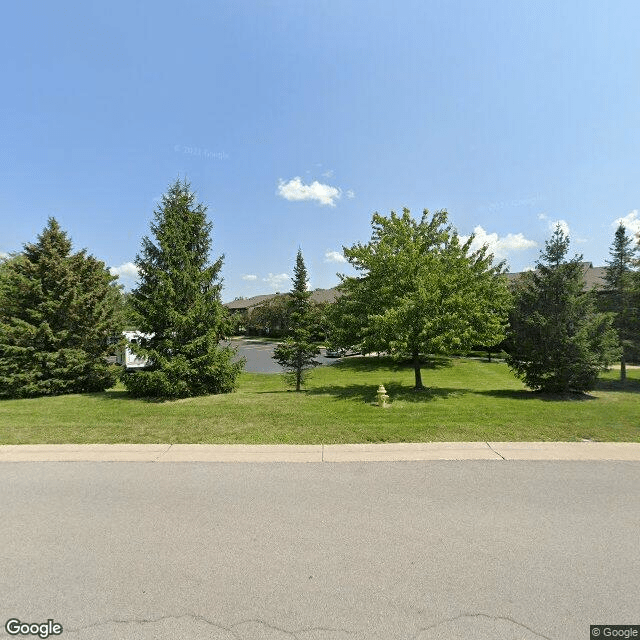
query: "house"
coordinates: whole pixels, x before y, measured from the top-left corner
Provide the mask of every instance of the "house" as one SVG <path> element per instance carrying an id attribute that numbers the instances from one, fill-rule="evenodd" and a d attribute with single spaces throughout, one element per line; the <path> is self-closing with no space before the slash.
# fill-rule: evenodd
<path id="1" fill-rule="evenodd" d="M 583 291 L 602 291 L 606 282 L 606 273 L 607 267 L 593 267 L 592 262 L 582 262 L 584 285 Z M 519 272 L 515 273 L 506 273 L 505 275 L 510 283 L 515 283 L 525 272 Z"/>
<path id="2" fill-rule="evenodd" d="M 131 344 L 137 344 L 142 337 L 151 337 L 150 335 L 142 333 L 138 331 L 124 331 L 123 334 L 127 341 L 127 345 L 119 350 L 116 355 L 116 364 L 121 365 L 125 368 L 126 371 L 132 371 L 141 370 L 147 368 L 149 364 L 149 360 L 145 358 L 135 355 L 129 346 Z"/>
<path id="3" fill-rule="evenodd" d="M 280 337 L 287 329 L 288 315 L 286 302 L 290 297 L 289 293 L 277 293 L 251 297 L 246 299 L 240 298 L 224 304 L 229 311 L 235 325 L 234 330 L 240 333 L 246 333 L 250 335 L 255 333 Z M 317 289 L 311 292 L 310 298 L 311 302 L 317 305 L 323 305 L 334 302 L 342 294 L 335 288 L 330 289 Z"/>
<path id="4" fill-rule="evenodd" d="M 223 304 L 232 314 L 246 312 L 248 316 L 254 308 L 279 296 L 288 296 L 287 292 L 283 294 L 277 293 L 275 294 L 259 295 L 248 298 L 240 298 Z M 585 291 L 597 290 L 602 290 L 605 284 L 606 271 L 607 267 L 593 267 L 592 262 L 583 262 L 582 264 L 585 283 L 584 288 Z M 311 300 L 316 303 L 333 303 L 343 294 L 335 287 L 330 289 L 317 289 L 312 292 L 311 296 Z M 509 282 L 516 282 L 525 272 L 505 273 Z"/>
<path id="5" fill-rule="evenodd" d="M 259 295 L 249 298 L 240 298 L 223 304 L 232 314 L 236 313 L 247 312 L 249 315 L 253 309 L 258 306 L 279 296 L 288 296 L 288 293 L 281 294 L 277 293 L 274 294 Z M 324 303 L 333 303 L 341 295 L 337 288 L 329 289 L 316 289 L 311 294 L 311 300 L 317 304 Z"/>

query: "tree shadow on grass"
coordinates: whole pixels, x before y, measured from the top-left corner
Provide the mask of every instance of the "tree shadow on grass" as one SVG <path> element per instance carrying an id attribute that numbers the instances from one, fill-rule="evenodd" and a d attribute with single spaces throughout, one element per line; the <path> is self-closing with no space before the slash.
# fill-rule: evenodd
<path id="1" fill-rule="evenodd" d="M 354 399 L 372 403 L 377 401 L 377 384 L 382 382 L 390 398 L 389 403 L 400 400 L 410 402 L 426 402 L 441 398 L 467 393 L 468 389 L 456 388 L 430 387 L 417 391 L 410 386 L 384 379 L 387 373 L 405 372 L 409 371 L 413 374 L 413 362 L 406 360 L 400 360 L 387 356 L 371 356 L 367 357 L 349 357 L 336 362 L 333 366 L 345 374 L 375 373 L 376 376 L 372 384 L 358 384 L 326 385 L 314 387 L 308 391 L 309 395 L 327 395 L 332 396 L 336 399 Z M 441 357 L 433 357 L 421 364 L 421 371 L 440 369 L 453 366 L 452 359 Z"/>
<path id="2" fill-rule="evenodd" d="M 137 402 L 151 404 L 160 404 L 177 400 L 174 398 L 161 398 L 155 397 L 149 398 L 132 396 L 127 390 L 108 390 L 104 392 L 91 392 L 83 395 L 105 402 L 114 401 L 124 402 L 123 401 Z"/>
<path id="3" fill-rule="evenodd" d="M 111 401 L 118 400 L 118 401 L 134 399 L 126 390 L 107 390 L 103 392 L 90 392 L 83 395 L 90 398 L 101 401 Z"/>
<path id="4" fill-rule="evenodd" d="M 439 399 L 443 399 L 468 393 L 469 389 L 456 388 L 434 387 L 418 391 L 408 386 L 392 382 L 383 382 L 390 403 L 401 401 L 416 403 L 425 403 Z M 367 403 L 377 403 L 377 385 L 366 384 L 338 385 L 328 385 L 308 390 L 308 395 L 330 395 L 336 400 L 357 400 Z"/>
<path id="5" fill-rule="evenodd" d="M 501 399 L 528 400 L 539 400 L 547 402 L 559 402 L 576 401 L 580 402 L 584 401 L 597 400 L 595 396 L 590 395 L 586 393 L 546 393 L 524 389 L 496 389 L 492 390 L 474 391 L 473 394 L 485 395 Z"/>
<path id="6" fill-rule="evenodd" d="M 619 378 L 614 380 L 609 379 L 605 380 L 601 379 L 597 382 L 596 390 L 624 392 L 629 393 L 640 393 L 640 379 L 628 379 L 623 383 Z"/>
<path id="7" fill-rule="evenodd" d="M 351 371 L 355 373 L 365 373 L 376 372 L 385 369 L 396 372 L 405 371 L 413 371 L 413 363 L 408 360 L 400 360 L 392 358 L 388 356 L 371 356 L 365 357 L 359 356 L 343 358 L 332 364 L 332 367 L 346 372 Z M 453 362 L 450 358 L 438 357 L 432 357 L 427 360 L 421 361 L 421 370 L 433 370 L 453 366 Z"/>
<path id="8" fill-rule="evenodd" d="M 588 393 L 547 393 L 525 389 L 497 389 L 493 390 L 475 391 L 478 395 L 486 395 L 498 398 L 514 399 L 519 400 L 539 400 L 551 402 L 568 401 L 584 401 L 597 400 L 598 398 Z M 628 393 L 640 393 L 640 380 L 636 379 L 627 379 L 624 384 L 618 379 L 614 380 L 606 379 L 608 380 L 599 379 L 596 384 L 594 391 L 612 391 Z"/>

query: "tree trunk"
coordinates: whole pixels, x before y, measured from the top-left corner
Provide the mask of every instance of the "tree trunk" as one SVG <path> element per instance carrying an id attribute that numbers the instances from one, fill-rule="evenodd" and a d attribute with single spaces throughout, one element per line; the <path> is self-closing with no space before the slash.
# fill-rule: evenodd
<path id="1" fill-rule="evenodd" d="M 626 379 L 626 361 L 624 347 L 623 347 L 621 355 L 620 379 L 623 384 L 625 383 Z"/>
<path id="2" fill-rule="evenodd" d="M 413 353 L 413 359 L 415 378 L 415 385 L 414 390 L 422 390 L 426 387 L 423 386 L 421 374 L 420 361 L 419 354 L 416 349 Z"/>

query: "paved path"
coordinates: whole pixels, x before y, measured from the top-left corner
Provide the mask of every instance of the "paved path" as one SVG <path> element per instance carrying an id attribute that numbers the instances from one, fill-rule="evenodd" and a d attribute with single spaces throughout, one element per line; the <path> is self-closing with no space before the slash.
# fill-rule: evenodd
<path id="1" fill-rule="evenodd" d="M 502 461 L 525 460 L 615 460 L 640 461 L 640 443 L 573 442 L 436 442 L 424 443 L 346 444 L 342 445 L 213 445 L 191 444 L 123 444 L 0 445 L 0 462 L 55 461 L 130 461 L 167 463 L 172 462 L 326 462 L 452 460 L 493 460 Z"/>

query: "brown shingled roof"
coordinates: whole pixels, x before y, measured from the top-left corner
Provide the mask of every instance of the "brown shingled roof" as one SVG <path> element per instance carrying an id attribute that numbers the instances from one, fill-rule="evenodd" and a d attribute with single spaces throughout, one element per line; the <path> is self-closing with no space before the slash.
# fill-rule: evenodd
<path id="1" fill-rule="evenodd" d="M 605 283 L 606 267 L 593 267 L 591 262 L 582 262 L 585 284 L 584 291 L 603 288 Z M 282 294 L 272 294 L 260 295 L 245 299 L 240 299 L 225 303 L 224 305 L 231 310 L 243 310 L 250 309 L 258 305 L 279 295 L 287 295 L 287 293 Z M 317 289 L 312 292 L 311 299 L 317 303 L 332 303 L 343 294 L 335 287 L 328 289 Z M 516 281 L 524 272 L 517 272 L 504 274 L 509 281 Z"/>
<path id="2" fill-rule="evenodd" d="M 593 267 L 592 262 L 582 262 L 584 282 L 585 280 L 584 291 L 597 290 L 603 288 L 605 284 L 606 272 L 607 267 Z M 509 281 L 516 281 L 524 272 L 519 272 L 515 273 L 507 273 L 505 274 Z"/>
<path id="3" fill-rule="evenodd" d="M 231 310 L 247 310 L 259 305 L 266 301 L 281 295 L 288 295 L 287 293 L 281 294 L 272 294 L 260 295 L 245 299 L 240 299 L 225 303 L 224 306 Z M 330 303 L 335 301 L 341 294 L 335 287 L 330 289 L 316 289 L 311 294 L 311 300 L 316 303 Z"/>
<path id="4" fill-rule="evenodd" d="M 239 299 L 229 302 L 223 304 L 231 310 L 243 310 L 254 307 L 280 294 L 268 294 L 266 295 L 262 295 L 254 296 L 250 298 L 243 299 Z"/>

